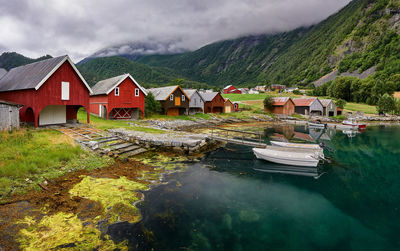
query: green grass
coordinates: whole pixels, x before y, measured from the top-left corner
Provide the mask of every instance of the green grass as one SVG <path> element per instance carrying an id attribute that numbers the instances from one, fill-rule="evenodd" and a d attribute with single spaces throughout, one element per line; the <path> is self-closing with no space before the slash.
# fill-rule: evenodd
<path id="1" fill-rule="evenodd" d="M 275 91 L 276 92 L 271 92 L 255 94 L 223 94 L 221 95 L 225 98 L 229 98 L 232 102 L 240 101 L 259 100 L 263 100 L 268 96 L 280 97 L 278 96 L 296 98 L 301 97 L 301 95 L 295 95 L 292 93 L 281 93 L 281 94 Z"/>
<path id="2" fill-rule="evenodd" d="M 100 168 L 112 162 L 107 158 L 102 158 L 92 153 L 85 151 L 69 137 L 55 130 L 42 130 L 22 129 L 11 133 L 5 132 L 0 132 L 0 199 L 4 200 L 4 197 L 12 191 L 18 192 L 22 192 L 28 189 L 37 187 L 37 184 L 43 182 L 43 177 L 50 178 L 55 178 L 71 170 Z"/>
<path id="3" fill-rule="evenodd" d="M 99 129 L 104 130 L 118 128 L 122 128 L 144 132 L 150 133 L 159 134 L 165 133 L 165 131 L 153 128 L 145 127 L 138 125 L 135 121 L 113 120 L 106 120 L 102 118 L 92 115 L 90 115 L 90 125 L 91 125 Z M 78 120 L 82 123 L 86 123 L 87 119 L 87 115 L 85 111 L 83 110 L 79 110 L 77 116 Z M 135 124 L 136 125 L 131 125 L 131 124 Z"/>
<path id="4" fill-rule="evenodd" d="M 366 105 L 368 104 L 357 103 L 353 103 L 349 102 L 351 103 L 346 103 L 346 104 L 344 108 L 346 113 L 346 109 L 348 111 L 360 111 L 365 113 L 366 114 L 375 114 L 377 113 L 376 106 Z"/>

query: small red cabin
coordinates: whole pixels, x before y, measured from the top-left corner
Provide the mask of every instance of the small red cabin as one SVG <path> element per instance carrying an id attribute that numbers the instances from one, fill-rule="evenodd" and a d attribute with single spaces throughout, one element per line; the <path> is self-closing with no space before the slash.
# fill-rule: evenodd
<path id="1" fill-rule="evenodd" d="M 204 101 L 204 112 L 207 113 L 220 113 L 224 112 L 224 107 L 225 101 L 221 94 L 218 92 L 209 92 L 205 93 L 200 93 L 200 94 Z"/>
<path id="2" fill-rule="evenodd" d="M 138 119 L 141 115 L 144 119 L 145 111 L 145 100 L 146 92 L 129 73 L 119 76 L 100 81 L 96 85 L 92 87 L 93 93 L 90 98 L 90 112 L 95 115 L 107 119 Z"/>
<path id="3" fill-rule="evenodd" d="M 61 124 L 76 120 L 77 118 L 77 112 L 80 107 L 85 107 L 87 114 L 87 120 L 89 123 L 89 96 L 92 91 L 74 64 L 67 55 L 49 59 L 18 67 L 12 69 L 3 76 L 0 80 L 0 99 L 20 104 L 24 106 L 20 111 L 20 122 L 34 122 L 35 128 L 40 125 Z"/>
<path id="4" fill-rule="evenodd" d="M 233 93 L 237 94 L 241 94 L 242 92 L 238 89 L 232 85 L 229 85 L 227 86 L 222 90 L 223 94 L 229 94 Z"/>

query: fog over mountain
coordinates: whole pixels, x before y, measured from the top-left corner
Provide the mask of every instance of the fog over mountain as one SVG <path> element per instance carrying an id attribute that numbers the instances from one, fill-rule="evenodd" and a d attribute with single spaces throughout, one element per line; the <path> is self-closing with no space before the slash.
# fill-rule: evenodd
<path id="1" fill-rule="evenodd" d="M 162 52 L 174 53 L 183 50 L 194 50 L 206 44 L 220 40 L 253 34 L 275 33 L 290 30 L 298 27 L 311 25 L 317 23 L 346 5 L 351 0 L 205 0 L 201 1 L 193 0 L 184 1 L 178 0 L 163 1 L 159 0 L 84 0 L 60 0 L 56 1 L 48 0 L 37 1 L 23 0 L 0 0 L 0 51 L 16 51 L 30 57 L 36 57 L 47 54 L 55 55 L 68 54 L 76 61 L 88 56 L 100 50 L 105 55 L 111 55 L 120 51 L 127 52 L 141 50 L 145 53 Z M 139 48 L 137 44 L 141 44 L 143 48 Z"/>

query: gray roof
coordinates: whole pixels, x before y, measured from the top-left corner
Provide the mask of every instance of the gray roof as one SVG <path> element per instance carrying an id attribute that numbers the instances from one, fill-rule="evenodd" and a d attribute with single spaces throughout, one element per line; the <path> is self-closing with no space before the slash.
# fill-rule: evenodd
<path id="1" fill-rule="evenodd" d="M 0 104 L 4 104 L 12 106 L 23 106 L 23 105 L 7 101 L 1 100 L 0 99 Z"/>
<path id="2" fill-rule="evenodd" d="M 123 74 L 123 75 L 118 76 L 103 80 L 98 82 L 92 87 L 93 95 L 108 94 L 108 91 L 114 87 L 118 82 L 127 77 L 127 74 Z"/>
<path id="3" fill-rule="evenodd" d="M 8 91 L 29 89 L 33 89 L 59 64 L 68 57 L 67 55 L 49 59 L 48 59 L 18 67 L 12 69 L 3 76 L 0 80 L 0 91 Z"/>
<path id="4" fill-rule="evenodd" d="M 0 80 L 7 72 L 4 68 L 0 68 Z"/>
<path id="5" fill-rule="evenodd" d="M 199 93 L 205 102 L 212 101 L 218 93 L 219 92 L 209 92 L 205 93 L 201 92 L 203 93 Z"/>
<path id="6" fill-rule="evenodd" d="M 170 86 L 155 88 L 148 89 L 148 91 L 152 93 L 156 100 L 166 100 L 175 89 L 179 87 L 180 86 L 176 85 L 174 86 Z"/>

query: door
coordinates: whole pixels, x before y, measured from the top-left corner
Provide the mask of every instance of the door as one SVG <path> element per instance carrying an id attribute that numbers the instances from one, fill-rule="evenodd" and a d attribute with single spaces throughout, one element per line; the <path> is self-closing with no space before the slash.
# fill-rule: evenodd
<path id="1" fill-rule="evenodd" d="M 39 124 L 40 126 L 45 125 L 58 124 L 62 124 L 66 123 L 66 106 L 62 106 L 51 105 L 47 106 L 40 112 L 39 117 Z"/>
<path id="2" fill-rule="evenodd" d="M 169 108 L 167 112 L 167 115 L 170 116 L 179 116 L 179 108 Z"/>
<path id="3" fill-rule="evenodd" d="M 231 113 L 231 106 L 226 106 L 225 109 L 225 113 Z"/>
<path id="4" fill-rule="evenodd" d="M 180 97 L 175 97 L 175 106 L 180 106 L 181 105 L 181 101 Z"/>

